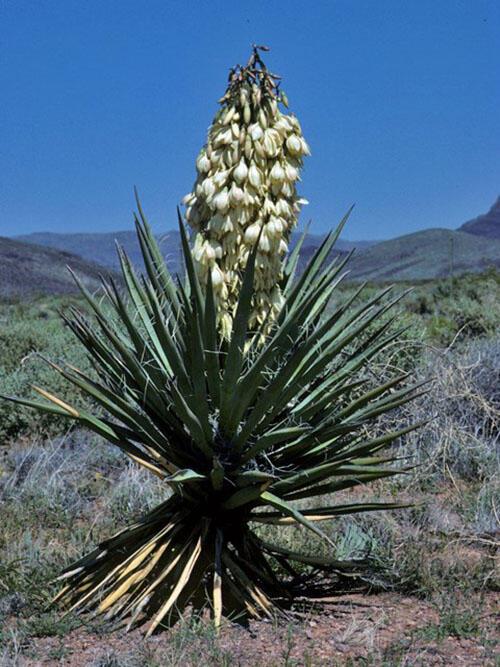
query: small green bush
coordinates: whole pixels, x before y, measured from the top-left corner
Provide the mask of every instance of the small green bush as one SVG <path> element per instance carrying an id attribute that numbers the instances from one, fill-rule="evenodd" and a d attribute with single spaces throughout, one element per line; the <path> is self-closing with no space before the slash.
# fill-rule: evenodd
<path id="1" fill-rule="evenodd" d="M 68 386 L 39 356 L 43 356 L 57 362 L 62 358 L 88 373 L 91 369 L 89 362 L 72 334 L 66 328 L 62 327 L 58 310 L 68 305 L 68 299 L 52 299 L 22 303 L 0 304 L 0 393 L 13 396 L 29 396 L 31 385 L 50 387 L 54 393 L 65 391 L 69 400 L 82 407 L 89 404 L 73 388 Z M 68 428 L 67 422 L 55 415 L 46 415 L 4 401 L 0 403 L 0 443 L 32 434 L 54 435 Z"/>

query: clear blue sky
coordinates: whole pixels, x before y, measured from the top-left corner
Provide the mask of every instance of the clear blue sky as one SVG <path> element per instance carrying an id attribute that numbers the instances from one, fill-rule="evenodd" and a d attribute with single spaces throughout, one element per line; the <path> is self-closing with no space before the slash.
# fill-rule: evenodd
<path id="1" fill-rule="evenodd" d="M 312 231 L 321 232 L 332 226 L 352 202 L 357 204 L 346 238 L 385 238 L 432 226 L 453 227 L 487 209 L 500 192 L 500 2 L 496 0 L 263 0 L 231 2 L 196 0 L 0 0 L 0 235 L 40 231 L 111 231 L 131 228 L 132 186 L 138 184 L 145 207 L 158 231 L 175 225 L 175 205 L 190 188 L 194 177 L 194 161 L 225 85 L 228 67 L 247 59 L 251 42 L 268 44 L 272 49 L 267 59 L 270 68 L 282 75 L 292 109 L 298 116 L 313 151 L 303 175 L 302 193 L 312 202 L 303 215 L 313 219 Z"/>

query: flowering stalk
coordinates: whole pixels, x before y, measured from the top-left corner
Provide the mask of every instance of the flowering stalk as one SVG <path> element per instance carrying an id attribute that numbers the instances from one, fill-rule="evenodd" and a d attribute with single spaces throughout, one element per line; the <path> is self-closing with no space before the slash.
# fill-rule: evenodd
<path id="1" fill-rule="evenodd" d="M 208 132 L 208 138 L 196 161 L 197 177 L 192 191 L 184 199 L 186 220 L 195 232 L 193 255 L 202 285 L 206 285 L 209 271 L 216 299 L 219 328 L 224 338 L 229 338 L 243 273 L 251 248 L 258 242 L 254 285 L 255 291 L 249 325 L 253 330 L 266 321 L 269 325 L 281 308 L 282 296 L 279 285 L 282 274 L 282 261 L 304 200 L 298 197 L 296 187 L 304 155 L 311 154 L 302 134 L 300 124 L 294 115 L 283 113 L 279 105 L 287 106 L 286 95 L 279 90 L 279 77 L 268 71 L 259 54 L 257 46 L 253 52 L 246 66 L 238 66 L 230 71 L 228 87 L 220 102 L 220 107 Z"/>

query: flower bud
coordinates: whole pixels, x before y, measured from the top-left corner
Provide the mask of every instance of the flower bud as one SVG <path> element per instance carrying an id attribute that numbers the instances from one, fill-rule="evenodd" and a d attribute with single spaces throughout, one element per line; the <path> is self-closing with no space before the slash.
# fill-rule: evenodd
<path id="1" fill-rule="evenodd" d="M 220 188 L 225 184 L 228 177 L 228 172 L 229 171 L 226 170 L 222 171 L 218 171 L 213 177 L 213 181 L 216 187 Z"/>
<path id="2" fill-rule="evenodd" d="M 233 118 L 236 112 L 235 106 L 231 106 L 227 111 L 224 117 L 222 122 L 224 125 L 228 125 L 231 121 Z"/>
<path id="3" fill-rule="evenodd" d="M 234 170 L 233 175 L 237 183 L 242 183 L 246 180 L 248 173 L 248 169 L 244 160 L 242 159 Z"/>
<path id="4" fill-rule="evenodd" d="M 221 287 L 224 281 L 224 276 L 222 272 L 216 264 L 212 269 L 211 272 L 211 278 L 213 287 L 216 288 Z"/>
<path id="5" fill-rule="evenodd" d="M 213 197 L 213 204 L 218 211 L 223 212 L 227 211 L 229 204 L 229 200 L 228 193 L 226 188 L 225 188 Z"/>
<path id="6" fill-rule="evenodd" d="M 210 170 L 211 164 L 205 153 L 203 153 L 198 157 L 197 162 L 197 167 L 199 172 L 202 173 L 206 173 Z"/>
<path id="7" fill-rule="evenodd" d="M 210 199 L 215 193 L 216 192 L 216 188 L 212 178 L 209 177 L 204 180 L 202 185 L 202 189 L 204 196 L 205 194 L 206 199 Z"/>
<path id="8" fill-rule="evenodd" d="M 303 155 L 307 155 L 309 156 L 311 154 L 310 149 L 307 143 L 303 138 L 304 137 L 300 137 L 301 151 L 301 152 Z"/>
<path id="9" fill-rule="evenodd" d="M 216 242 L 212 242 L 212 247 L 214 251 L 215 255 L 215 258 L 219 260 L 222 259 L 223 255 L 223 251 L 222 246 L 221 244 Z"/>
<path id="10" fill-rule="evenodd" d="M 249 125 L 251 118 L 251 112 L 249 104 L 245 102 L 243 113 L 244 122 Z"/>
<path id="11" fill-rule="evenodd" d="M 238 124 L 234 122 L 231 125 L 231 130 L 232 136 L 234 139 L 238 139 L 239 137 L 240 130 Z"/>
<path id="12" fill-rule="evenodd" d="M 276 210 L 278 215 L 285 218 L 289 217 L 291 214 L 291 208 L 287 201 L 283 199 L 281 199 L 277 202 L 276 206 Z"/>
<path id="13" fill-rule="evenodd" d="M 205 243 L 204 250 L 204 254 L 207 260 L 210 261 L 214 260 L 216 258 L 216 254 L 214 249 L 210 243 Z"/>
<path id="14" fill-rule="evenodd" d="M 285 254 L 288 250 L 288 246 L 284 240 L 281 240 L 279 244 L 279 248 L 278 250 L 279 254 Z"/>
<path id="15" fill-rule="evenodd" d="M 223 222 L 221 230 L 223 233 L 228 234 L 234 231 L 234 225 L 230 215 L 226 215 L 223 219 Z"/>
<path id="16" fill-rule="evenodd" d="M 261 140 L 264 135 L 264 133 L 262 129 L 259 124 L 254 124 L 252 127 L 251 125 L 250 134 L 251 137 L 254 142 L 259 141 Z"/>
<path id="17" fill-rule="evenodd" d="M 259 242 L 259 250 L 264 253 L 269 253 L 271 249 L 271 247 L 268 236 L 267 235 L 264 230 L 261 236 Z"/>
<path id="18" fill-rule="evenodd" d="M 184 205 L 189 206 L 193 204 L 196 200 L 196 197 L 194 193 L 190 192 L 183 197 L 182 202 Z"/>
<path id="19" fill-rule="evenodd" d="M 242 189 L 234 182 L 233 183 L 230 190 L 230 197 L 231 203 L 236 205 L 242 201 L 244 197 L 244 193 Z"/>
<path id="20" fill-rule="evenodd" d="M 297 180 L 299 175 L 298 176 L 298 171 L 295 167 L 288 163 L 285 167 L 285 171 L 286 179 L 291 182 L 293 182 Z"/>
<path id="21" fill-rule="evenodd" d="M 273 157 L 276 155 L 278 148 L 272 136 L 266 131 L 263 141 L 263 149 L 265 153 L 268 157 Z"/>
<path id="22" fill-rule="evenodd" d="M 284 170 L 279 163 L 280 162 L 275 162 L 271 170 L 270 175 L 271 180 L 274 181 L 280 182 L 284 180 L 285 176 L 285 172 Z"/>
<path id="23" fill-rule="evenodd" d="M 301 155 L 302 148 L 300 138 L 293 134 L 287 138 L 286 143 L 287 148 L 292 156 L 296 156 Z"/>
<path id="24" fill-rule="evenodd" d="M 244 239 L 247 244 L 252 245 L 256 242 L 260 232 L 260 226 L 255 223 L 248 227 L 245 231 Z"/>
<path id="25" fill-rule="evenodd" d="M 259 171 L 255 165 L 251 164 L 248 174 L 249 182 L 256 188 L 260 187 L 261 181 L 261 176 Z"/>

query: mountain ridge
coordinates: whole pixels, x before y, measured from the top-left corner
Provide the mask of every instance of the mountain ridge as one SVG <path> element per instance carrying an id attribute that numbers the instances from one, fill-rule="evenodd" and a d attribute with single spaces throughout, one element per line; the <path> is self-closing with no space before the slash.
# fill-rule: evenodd
<path id="1" fill-rule="evenodd" d="M 74 233 L 37 232 L 26 235 L 20 235 L 13 238 L 20 241 L 58 249 L 67 252 L 72 252 L 79 255 L 89 261 L 94 261 L 115 270 L 119 270 L 119 262 L 116 250 L 116 242 L 123 247 L 133 264 L 141 267 L 142 263 L 140 248 L 134 231 L 118 231 L 120 232 Z M 174 274 L 180 270 L 180 248 L 181 244 L 179 232 L 170 230 L 162 234 L 156 235 L 170 269 Z M 353 242 L 340 238 L 336 245 L 337 250 L 348 251 L 354 248 L 363 249 L 375 245 L 377 241 L 365 241 Z M 308 234 L 305 243 L 306 248 L 310 246 L 315 247 L 319 246 L 326 234 Z M 291 247 L 293 247 L 302 233 L 296 232 L 292 235 Z"/>
<path id="2" fill-rule="evenodd" d="M 499 196 L 487 213 L 478 216 L 462 224 L 459 230 L 472 234 L 482 236 L 489 238 L 500 239 L 500 196 Z"/>
<path id="3" fill-rule="evenodd" d="M 0 236 L 0 295 L 4 298 L 23 298 L 39 294 L 78 294 L 79 290 L 70 273 L 68 266 L 72 268 L 86 287 L 91 290 L 97 289 L 100 284 L 100 277 L 115 273 L 107 267 L 90 262 L 75 254 L 44 246 L 22 242 L 15 239 Z"/>
<path id="4" fill-rule="evenodd" d="M 467 273 L 478 273 L 493 268 L 500 269 L 500 239 L 490 239 L 460 231 L 441 228 L 435 228 L 407 234 L 373 246 L 354 256 L 350 263 L 350 279 L 358 281 L 363 280 L 378 282 L 383 281 L 406 281 L 431 279 L 455 276 Z"/>
<path id="5" fill-rule="evenodd" d="M 349 280 L 388 281 L 406 281 L 439 278 L 471 272 L 476 273 L 492 267 L 500 269 L 500 196 L 487 213 L 465 223 L 456 230 L 437 228 L 422 230 L 383 241 L 367 241 L 353 242 L 343 239 L 338 240 L 332 254 L 343 254 L 355 248 L 355 253 L 349 265 Z M 100 271 L 116 271 L 120 268 L 116 250 L 116 243 L 122 246 L 133 264 L 142 269 L 140 248 L 134 231 L 118 231 L 120 232 L 63 234 L 50 232 L 40 232 L 16 237 L 9 241 L 22 244 L 28 254 L 28 248 L 38 248 L 38 252 L 51 249 L 55 252 L 72 253 L 72 263 L 78 272 L 77 261 L 81 260 L 84 274 L 92 281 L 98 266 Z M 182 270 L 179 232 L 170 230 L 157 237 L 171 272 L 175 274 Z M 326 234 L 308 234 L 302 247 L 299 268 L 303 266 L 324 238 Z M 291 250 L 301 234 L 295 231 L 290 243 Z M 59 289 L 68 289 L 64 280 Z M 42 272 L 42 280 L 48 281 L 47 275 Z M 14 268 L 10 279 L 15 280 Z M 0 246 L 0 262 L 2 259 L 2 246 Z M 58 261 L 62 264 L 61 256 Z"/>

